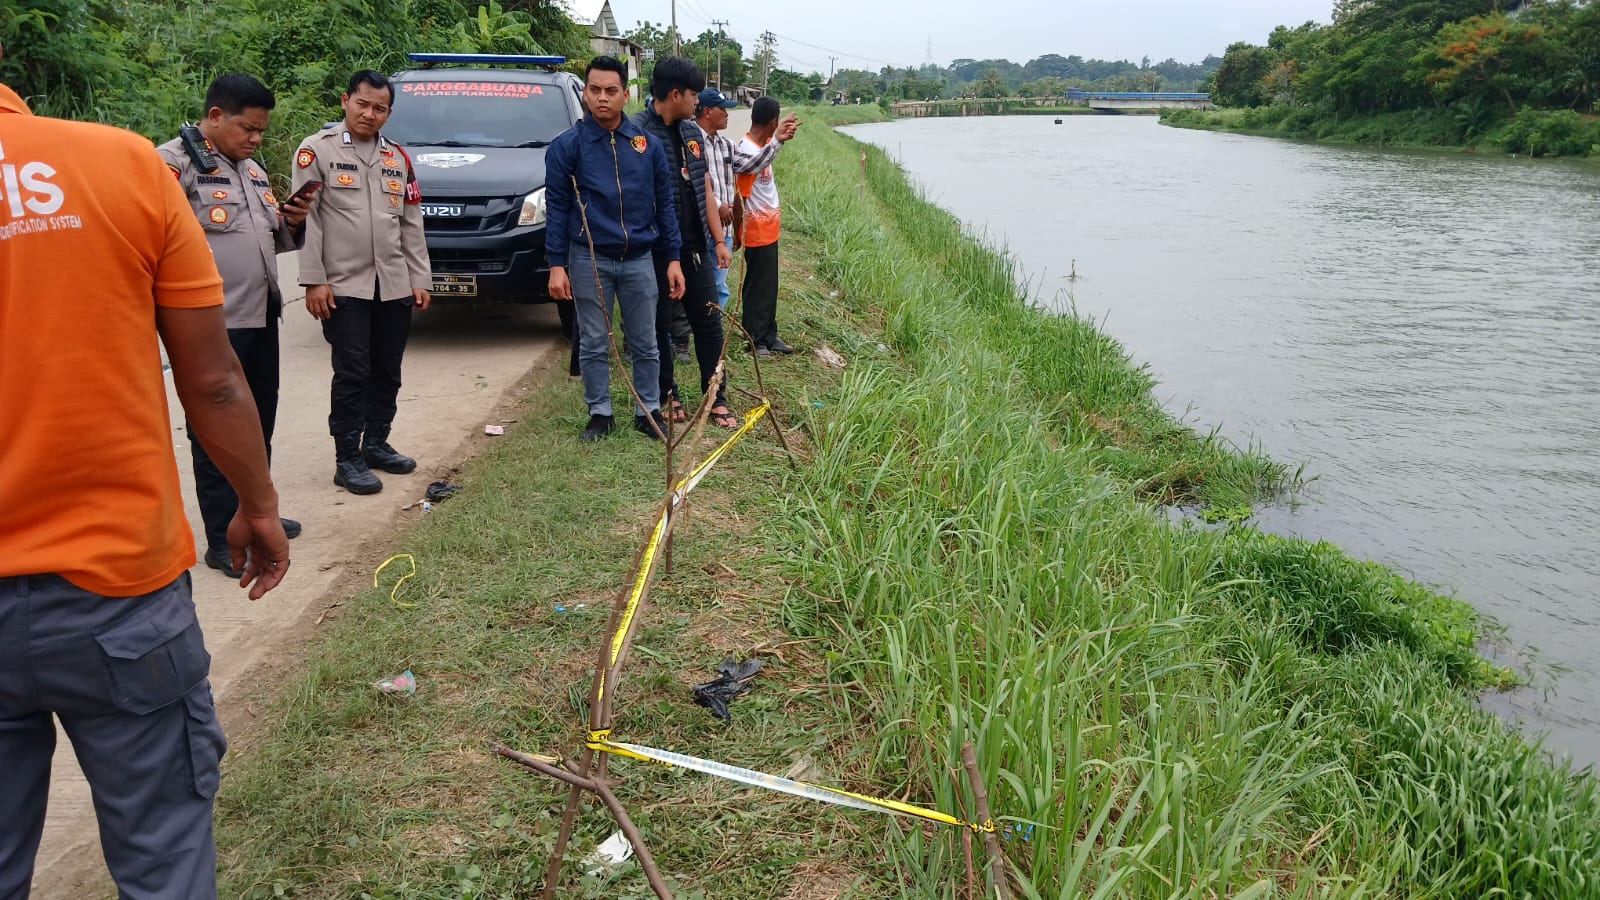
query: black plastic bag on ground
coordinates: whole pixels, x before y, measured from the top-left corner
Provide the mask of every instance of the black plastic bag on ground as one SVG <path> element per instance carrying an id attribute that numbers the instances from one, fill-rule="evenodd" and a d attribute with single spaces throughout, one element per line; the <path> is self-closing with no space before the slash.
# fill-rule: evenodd
<path id="1" fill-rule="evenodd" d="M 439 503 L 455 494 L 461 490 L 460 486 L 441 481 L 435 481 L 428 486 L 425 493 L 425 500 L 434 503 Z"/>
<path id="2" fill-rule="evenodd" d="M 697 685 L 693 689 L 696 703 L 710 710 L 713 715 L 731 725 L 731 716 L 728 707 L 733 700 L 751 690 L 751 683 L 764 664 L 759 658 L 736 663 L 733 657 L 729 657 L 717 667 L 720 677 L 713 681 Z"/>

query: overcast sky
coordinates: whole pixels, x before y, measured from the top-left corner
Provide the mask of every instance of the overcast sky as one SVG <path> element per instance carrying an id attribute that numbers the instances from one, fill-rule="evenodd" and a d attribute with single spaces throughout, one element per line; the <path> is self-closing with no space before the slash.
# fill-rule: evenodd
<path id="1" fill-rule="evenodd" d="M 779 53 L 786 68 L 827 73 L 830 55 L 840 56 L 838 67 L 879 69 L 885 64 L 901 66 L 923 64 L 931 37 L 934 62 L 945 66 L 954 58 L 1007 58 L 1019 63 L 1047 53 L 1109 59 L 1172 58 L 1194 63 L 1238 40 L 1262 43 L 1274 25 L 1329 20 L 1334 0 L 1061 0 L 1016 0 L 980 4 L 965 0 L 676 0 L 679 28 L 690 37 L 708 29 L 712 20 L 729 20 L 727 30 L 750 52 L 757 36 L 765 29 L 779 35 Z M 642 20 L 664 23 L 670 21 L 672 0 L 611 0 L 612 10 L 624 32 Z"/>

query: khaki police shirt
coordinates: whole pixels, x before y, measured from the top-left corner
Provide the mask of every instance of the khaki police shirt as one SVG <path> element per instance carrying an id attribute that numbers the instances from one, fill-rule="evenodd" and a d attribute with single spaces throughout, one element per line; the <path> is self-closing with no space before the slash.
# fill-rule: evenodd
<path id="1" fill-rule="evenodd" d="M 224 310 L 227 328 L 264 328 L 269 315 L 280 315 L 282 308 L 276 254 L 296 249 L 295 231 L 282 218 L 264 168 L 256 160 L 231 161 L 217 153 L 218 169 L 208 173 L 200 172 L 177 138 L 156 148 L 183 189 L 203 229 L 224 282 Z"/>
<path id="2" fill-rule="evenodd" d="M 365 144 L 355 141 L 350 133 L 336 126 L 311 135 L 300 144 L 292 164 L 294 190 L 313 179 L 325 182 L 313 200 L 300 259 L 299 282 L 303 286 L 330 285 L 335 296 L 391 300 L 411 298 L 413 289 L 431 289 L 431 265 L 424 236 L 420 194 L 408 159 L 398 146 L 381 137 Z"/>

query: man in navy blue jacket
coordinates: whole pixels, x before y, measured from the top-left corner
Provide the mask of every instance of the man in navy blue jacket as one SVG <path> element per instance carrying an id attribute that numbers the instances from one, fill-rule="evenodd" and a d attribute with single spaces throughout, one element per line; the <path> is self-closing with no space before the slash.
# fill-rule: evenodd
<path id="1" fill-rule="evenodd" d="M 674 199 L 681 238 L 680 254 L 669 258 L 658 249 L 654 258 L 659 279 L 670 259 L 680 259 L 686 286 L 680 302 L 679 295 L 660 290 L 657 323 L 658 342 L 663 348 L 660 370 L 661 398 L 664 412 L 676 422 L 686 419 L 680 400 L 670 348 L 673 313 L 681 308 L 690 324 L 701 377 L 701 394 L 707 389 L 723 352 L 724 336 L 721 314 L 717 306 L 716 272 L 729 266 L 731 253 L 723 239 L 722 225 L 708 168 L 702 133 L 693 120 L 706 79 L 699 67 L 684 57 L 667 57 L 657 62 L 651 81 L 652 102 L 631 121 L 659 141 L 676 173 Z M 736 428 L 740 423 L 727 405 L 725 386 L 719 384 L 709 420 L 719 427 Z"/>
<path id="2" fill-rule="evenodd" d="M 635 409 L 635 429 L 654 438 L 665 433 L 659 394 L 660 356 L 656 336 L 657 280 L 652 254 L 657 251 L 670 260 L 664 274 L 671 297 L 682 297 L 685 286 L 679 259 L 681 240 L 674 204 L 674 177 L 660 142 L 623 118 L 623 107 L 627 97 L 624 65 L 611 56 L 598 56 L 587 66 L 584 96 L 589 115 L 553 141 L 546 154 L 546 248 L 550 266 L 549 293 L 557 301 L 576 301 L 580 364 L 590 419 L 579 440 L 595 442 L 615 429 L 609 377 L 609 315 L 614 297 L 620 311 L 640 406 Z"/>

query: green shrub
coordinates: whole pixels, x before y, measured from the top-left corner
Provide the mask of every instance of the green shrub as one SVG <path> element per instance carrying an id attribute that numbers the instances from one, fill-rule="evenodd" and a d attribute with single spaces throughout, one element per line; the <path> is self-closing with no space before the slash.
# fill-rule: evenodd
<path id="1" fill-rule="evenodd" d="M 1534 157 L 1552 156 L 1589 156 L 1600 141 L 1600 125 L 1586 121 L 1572 110 L 1544 110 L 1524 109 L 1499 133 L 1497 145 L 1506 152 L 1526 154 Z"/>

